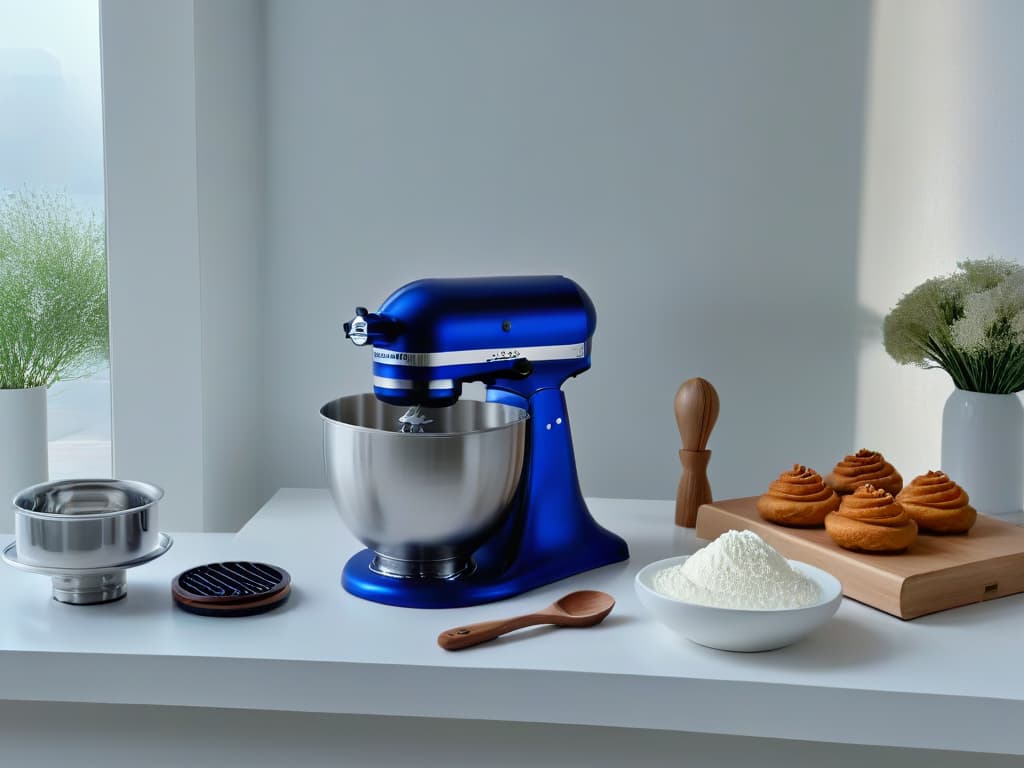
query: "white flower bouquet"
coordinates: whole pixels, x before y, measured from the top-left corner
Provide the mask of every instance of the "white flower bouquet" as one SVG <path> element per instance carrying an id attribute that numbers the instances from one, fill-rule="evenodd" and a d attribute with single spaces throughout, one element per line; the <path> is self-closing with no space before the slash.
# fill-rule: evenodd
<path id="1" fill-rule="evenodd" d="M 990 259 L 958 263 L 959 271 L 947 276 L 930 279 L 902 297 L 884 321 L 884 342 L 886 350 L 897 363 L 945 370 L 959 389 L 992 394 L 1008 394 L 1024 390 L 1024 266 L 1011 262 Z"/>

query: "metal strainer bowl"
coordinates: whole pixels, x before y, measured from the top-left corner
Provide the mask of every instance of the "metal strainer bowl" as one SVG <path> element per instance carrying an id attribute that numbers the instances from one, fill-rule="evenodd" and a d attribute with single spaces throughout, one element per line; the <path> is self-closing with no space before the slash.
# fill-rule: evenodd
<path id="1" fill-rule="evenodd" d="M 2 559 L 15 568 L 52 576 L 53 597 L 60 602 L 79 604 L 106 603 L 126 595 L 126 570 L 158 558 L 170 548 L 172 539 L 159 531 L 159 504 L 164 492 L 156 486 L 142 482 L 110 479 L 72 479 L 44 483 L 21 490 L 14 499 L 16 540 L 3 550 Z"/>

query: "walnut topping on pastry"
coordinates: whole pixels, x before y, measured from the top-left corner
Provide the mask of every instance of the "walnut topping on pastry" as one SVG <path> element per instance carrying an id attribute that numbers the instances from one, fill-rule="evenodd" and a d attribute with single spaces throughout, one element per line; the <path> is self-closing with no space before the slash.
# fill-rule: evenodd
<path id="1" fill-rule="evenodd" d="M 887 462 L 879 452 L 862 449 L 855 454 L 847 456 L 835 466 L 832 472 L 825 479 L 825 483 L 841 495 L 853 493 L 859 486 L 869 483 L 894 495 L 898 494 L 903 486 L 903 479 L 891 464 Z"/>
<path id="2" fill-rule="evenodd" d="M 757 508 L 762 517 L 777 524 L 802 527 L 819 526 L 823 523 L 826 515 L 838 509 L 840 501 L 836 493 L 824 483 L 820 475 L 814 470 L 802 465 L 796 464 L 791 471 L 784 472 L 770 486 L 767 492 L 758 499 Z"/>
<path id="3" fill-rule="evenodd" d="M 930 471 L 925 474 L 917 477 L 898 494 L 897 499 L 907 513 L 918 525 L 922 531 L 941 533 L 964 533 L 973 526 L 977 518 L 977 512 L 969 503 L 968 494 L 942 471 Z"/>
<path id="4" fill-rule="evenodd" d="M 898 502 L 886 491 L 868 484 L 859 487 L 852 494 L 843 496 L 839 510 L 826 516 L 825 527 L 835 543 L 844 548 L 872 552 L 897 552 L 905 549 L 917 538 L 917 526 Z"/>

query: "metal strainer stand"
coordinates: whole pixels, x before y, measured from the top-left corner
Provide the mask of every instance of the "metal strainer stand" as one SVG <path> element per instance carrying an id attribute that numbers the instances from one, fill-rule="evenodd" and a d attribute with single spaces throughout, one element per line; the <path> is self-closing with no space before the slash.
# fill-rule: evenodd
<path id="1" fill-rule="evenodd" d="M 79 605 L 99 604 L 115 601 L 124 597 L 127 592 L 127 569 L 147 563 L 161 556 L 169 550 L 173 543 L 172 537 L 161 532 L 158 547 L 142 557 L 127 562 L 92 568 L 60 568 L 41 566 L 22 562 L 18 558 L 16 542 L 10 544 L 2 551 L 2 559 L 9 565 L 24 571 L 51 576 L 53 597 L 57 602 Z"/>

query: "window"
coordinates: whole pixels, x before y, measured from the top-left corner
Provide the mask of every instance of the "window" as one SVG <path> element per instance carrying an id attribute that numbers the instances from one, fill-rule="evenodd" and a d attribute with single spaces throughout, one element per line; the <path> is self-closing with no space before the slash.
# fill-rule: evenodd
<path id="1" fill-rule="evenodd" d="M 103 227 L 104 193 L 100 73 L 99 9 L 96 0 L 0 0 L 0 194 L 41 193 L 65 198 L 85 219 L 92 217 Z M 87 376 L 55 383 L 48 391 L 49 470 L 51 479 L 74 477 L 106 477 L 111 475 L 111 433 L 109 367 L 103 363 L 91 367 Z"/>

